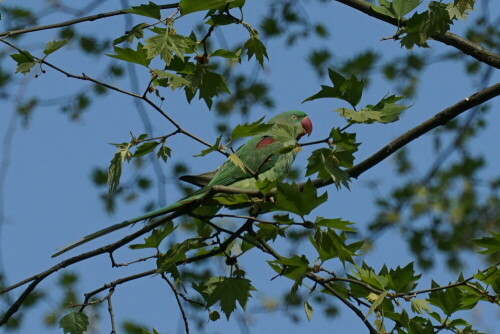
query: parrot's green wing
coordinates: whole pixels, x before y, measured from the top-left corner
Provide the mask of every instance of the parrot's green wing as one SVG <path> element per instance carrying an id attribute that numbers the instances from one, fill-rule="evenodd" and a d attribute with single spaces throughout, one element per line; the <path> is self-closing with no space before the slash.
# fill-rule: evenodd
<path id="1" fill-rule="evenodd" d="M 253 137 L 238 149 L 235 153 L 235 157 L 228 159 L 219 169 L 207 185 L 175 203 L 138 217 L 111 226 L 88 235 L 64 247 L 51 257 L 55 257 L 92 240 L 135 223 L 174 211 L 185 205 L 204 197 L 213 186 L 220 185 L 244 189 L 258 189 L 256 185 L 257 179 L 262 180 L 266 179 L 273 181 L 285 176 L 295 157 L 296 151 L 293 149 L 297 143 L 297 139 L 305 133 L 310 133 L 312 129 L 312 124 L 305 114 L 301 112 L 284 112 L 272 118 L 269 122 L 275 125 L 270 129 Z"/>

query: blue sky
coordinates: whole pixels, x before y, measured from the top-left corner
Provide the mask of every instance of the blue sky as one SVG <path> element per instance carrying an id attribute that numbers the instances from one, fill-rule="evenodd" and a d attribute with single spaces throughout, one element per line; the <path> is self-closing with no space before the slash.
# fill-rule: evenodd
<path id="1" fill-rule="evenodd" d="M 116 149 L 107 143 L 129 141 L 129 131 L 137 135 L 145 131 L 131 98 L 112 92 L 95 102 L 79 121 L 72 122 L 53 105 L 42 106 L 35 111 L 27 127 L 23 127 L 18 119 L 11 147 L 8 172 L 2 191 L 4 211 L 1 234 L 1 257 L 9 282 L 13 283 L 44 270 L 61 260 L 49 258 L 56 248 L 81 236 L 113 223 L 142 213 L 143 205 L 156 196 L 156 191 L 146 194 L 133 205 L 119 205 L 113 217 L 104 213 L 98 194 L 90 179 L 91 169 L 107 166 Z M 384 62 L 394 55 L 404 55 L 409 52 L 393 41 L 379 41 L 395 32 L 393 27 L 338 3 L 319 4 L 311 1 L 303 5 L 308 15 L 329 25 L 331 37 L 327 40 L 309 39 L 288 50 L 282 40 L 272 40 L 267 44 L 269 60 L 258 78 L 269 84 L 275 104 L 272 112 L 294 109 L 307 111 L 314 124 L 314 133 L 308 140 L 323 139 L 332 127 L 346 124 L 333 110 L 347 105 L 338 100 L 322 100 L 301 104 L 304 99 L 317 91 L 326 81 L 318 78 L 307 62 L 307 53 L 314 46 L 324 44 L 341 60 L 370 48 L 381 54 Z M 358 163 L 405 131 L 475 91 L 460 63 L 439 64 L 422 74 L 418 96 L 406 103 L 413 105 L 398 122 L 386 125 L 360 125 L 351 127 L 362 144 L 356 156 Z M 180 316 L 172 294 L 159 277 L 143 279 L 117 289 L 113 301 L 118 321 L 131 318 L 156 329 L 161 333 L 182 333 L 183 329 Z M 387 159 L 351 183 L 351 191 L 328 188 L 329 201 L 318 209 L 317 215 L 340 217 L 358 223 L 361 229 L 371 221 L 375 212 L 374 193 L 368 189 L 367 182 L 374 180 L 380 181 L 380 191 L 384 196 L 396 181 L 389 177 L 392 172 L 391 159 Z M 286 331 L 290 333 L 311 332 L 350 331 L 356 333 L 367 330 L 349 310 L 342 308 L 339 317 L 325 318 L 317 311 L 310 323 L 299 309 L 302 322 L 296 325 L 280 313 L 258 313 L 260 302 L 250 302 L 246 315 L 252 320 L 250 332 Z M 187 130 L 213 143 L 218 135 L 212 125 L 218 116 L 197 99 L 187 105 L 182 92 L 168 93 L 162 108 Z M 25 90 L 10 92 L 26 99 L 33 95 L 56 99 L 89 87 L 88 83 L 70 79 L 47 68 L 47 72 L 38 78 L 17 76 L 17 80 L 26 80 Z M 112 280 L 151 268 L 153 263 L 137 264 L 131 268 L 111 269 L 107 256 L 102 256 L 72 268 L 81 274 L 81 293 L 93 290 Z M 400 234 L 393 231 L 383 235 L 365 260 L 376 268 L 385 263 L 392 268 L 413 261 Z M 285 279 L 270 280 L 274 275 L 260 254 L 243 257 L 241 265 L 248 271 L 253 284 L 271 297 L 278 298 L 292 283 Z M 70 72 L 99 78 L 105 65 L 113 59 L 79 56 L 78 50 L 68 48 L 51 55 L 49 61 Z M 170 142 L 174 149 L 171 163 L 182 161 L 192 165 L 194 173 L 215 169 L 223 160 L 221 155 L 214 154 L 201 158 L 193 158 L 205 147 L 177 135 Z M 90 34 L 105 34 L 114 39 L 125 32 L 123 16 L 79 24 L 76 28 Z M 52 333 L 61 331 L 44 327 L 39 317 L 50 309 L 55 298 L 47 298 L 38 309 L 27 314 L 22 333 Z M 395 93 L 395 89 L 377 74 L 363 96 L 361 106 L 375 102 L 388 93 Z M 55 39 L 56 32 L 50 30 L 26 36 L 16 44 L 40 55 L 45 42 Z M 424 173 L 433 158 L 429 156 L 430 140 L 427 136 L 412 143 L 410 147 Z M 174 130 L 157 112 L 145 107 L 155 129 L 151 136 L 162 135 Z M 0 106 L 0 136 L 5 137 L 14 109 L 13 103 L 9 101 Z M 497 130 L 490 125 L 474 143 L 482 150 L 499 139 Z M 257 25 L 266 8 L 249 1 L 244 18 L 251 24 Z M 221 320 L 209 325 L 209 333 L 238 332 L 238 323 L 233 319 L 228 322 Z M 223 31 L 230 45 L 242 40 L 247 35 L 242 27 Z M 430 275 L 443 284 L 456 277 L 439 264 Z M 202 18 L 202 14 L 178 20 L 179 33 L 189 33 L 194 20 Z M 481 329 L 487 331 L 495 326 L 485 315 L 481 306 L 475 315 Z M 67 15 L 55 13 L 42 17 L 40 25 L 72 19 Z M 167 204 L 179 198 L 170 178 L 165 185 Z M 106 1 L 92 13 L 98 13 L 122 8 L 118 2 Z M 80 249 L 88 250 L 115 240 L 129 231 L 124 231 Z M 500 163 L 498 152 L 489 151 L 490 165 L 486 173 L 498 173 L 494 166 Z M 451 49 L 447 46 L 431 41 L 431 54 L 438 55 Z M 116 253 L 122 263 L 132 259 L 139 254 L 124 250 Z M 309 147 L 296 160 L 296 166 L 305 167 Z M 138 75 L 143 87 L 148 81 L 147 70 L 138 68 Z M 252 71 L 255 64 L 253 59 L 248 65 L 245 60 L 237 71 Z M 253 110 L 251 121 L 271 113 L 265 110 Z M 490 111 L 488 118 L 490 124 L 498 124 L 500 115 Z M 111 83 L 129 90 L 128 77 Z M 98 332 L 109 332 L 107 320 L 104 316 Z M 41 286 L 50 292 L 55 280 L 49 279 Z M 461 21 L 453 27 L 452 32 L 460 33 L 465 25 Z M 498 12 L 500 4 L 490 2 L 490 12 Z M 125 165 L 123 179 L 130 177 L 132 168 Z M 242 120 L 234 115 L 230 120 L 233 126 Z M 166 175 L 171 178 L 169 165 L 163 167 Z M 5 146 L 1 146 L 0 155 L 5 160 Z M 493 75 L 491 83 L 499 80 L 498 72 Z M 222 276 L 227 269 L 222 266 L 217 269 Z M 424 278 L 422 288 L 430 285 L 429 280 Z M 263 293 L 254 293 L 255 300 L 262 298 Z M 8 59 L 6 65 L 13 67 L 14 63 Z M 43 8 L 41 1 L 34 8 Z M 492 109 L 499 109 L 497 100 Z M 464 275 L 473 273 L 465 268 Z M 331 268 L 339 271 L 340 264 Z M 134 17 L 137 24 L 142 18 Z"/>

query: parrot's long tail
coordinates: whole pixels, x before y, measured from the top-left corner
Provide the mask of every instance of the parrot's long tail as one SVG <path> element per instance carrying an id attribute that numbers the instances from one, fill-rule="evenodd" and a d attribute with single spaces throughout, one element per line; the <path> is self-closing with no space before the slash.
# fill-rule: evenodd
<path id="1" fill-rule="evenodd" d="M 156 210 L 123 222 L 110 226 L 88 235 L 81 238 L 67 245 L 61 247 L 59 251 L 52 255 L 53 258 L 58 256 L 72 249 L 105 235 L 121 229 L 141 221 L 149 219 L 174 211 L 179 208 L 187 204 L 199 199 L 203 197 L 206 193 L 205 189 L 200 189 L 191 195 L 170 205 L 160 208 Z"/>

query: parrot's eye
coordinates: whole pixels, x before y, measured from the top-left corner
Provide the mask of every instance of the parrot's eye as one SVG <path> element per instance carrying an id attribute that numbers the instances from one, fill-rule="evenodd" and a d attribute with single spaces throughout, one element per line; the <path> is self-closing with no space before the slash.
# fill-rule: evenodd
<path id="1" fill-rule="evenodd" d="M 297 117 L 296 115 L 292 115 L 291 117 L 294 121 L 295 119 L 296 121 Z"/>

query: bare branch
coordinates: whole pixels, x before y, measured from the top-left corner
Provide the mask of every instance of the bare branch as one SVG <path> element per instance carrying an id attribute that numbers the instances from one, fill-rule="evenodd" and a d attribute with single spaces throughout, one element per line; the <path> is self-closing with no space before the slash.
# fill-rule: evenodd
<path id="1" fill-rule="evenodd" d="M 183 320 L 185 328 L 186 334 L 189 334 L 189 324 L 188 319 L 184 310 L 184 308 L 181 301 L 179 297 L 179 293 L 175 286 L 174 285 L 163 272 L 161 276 L 167 283 L 173 292 L 182 315 Z"/>
<path id="2" fill-rule="evenodd" d="M 97 14 L 76 19 L 43 26 L 34 27 L 3 32 L 0 32 L 0 36 L 5 38 L 17 35 L 33 32 L 58 28 L 74 25 L 79 23 L 93 21 L 110 17 L 125 14 L 130 14 L 124 10 L 119 10 Z M 170 4 L 160 5 L 160 9 L 173 9 L 178 7 L 178 3 L 174 3 Z"/>
<path id="3" fill-rule="evenodd" d="M 113 308 L 112 305 L 111 297 L 113 292 L 114 292 L 114 288 L 112 288 L 111 290 L 110 288 L 110 293 L 106 299 L 107 299 L 108 308 L 108 312 L 110 316 L 111 325 L 112 331 L 111 329 L 111 334 L 117 334 L 116 326 Z"/>
<path id="4" fill-rule="evenodd" d="M 481 46 L 450 32 L 443 33 L 445 34 L 437 33 L 433 34 L 432 38 L 443 43 L 451 46 L 459 50 L 468 55 L 473 57 L 479 61 L 494 67 L 500 68 L 500 55 L 486 49 Z M 405 26 L 406 18 L 399 21 L 395 18 L 379 13 L 373 10 L 370 3 L 363 0 L 333 0 L 358 10 L 368 15 L 398 27 L 402 25 Z"/>

